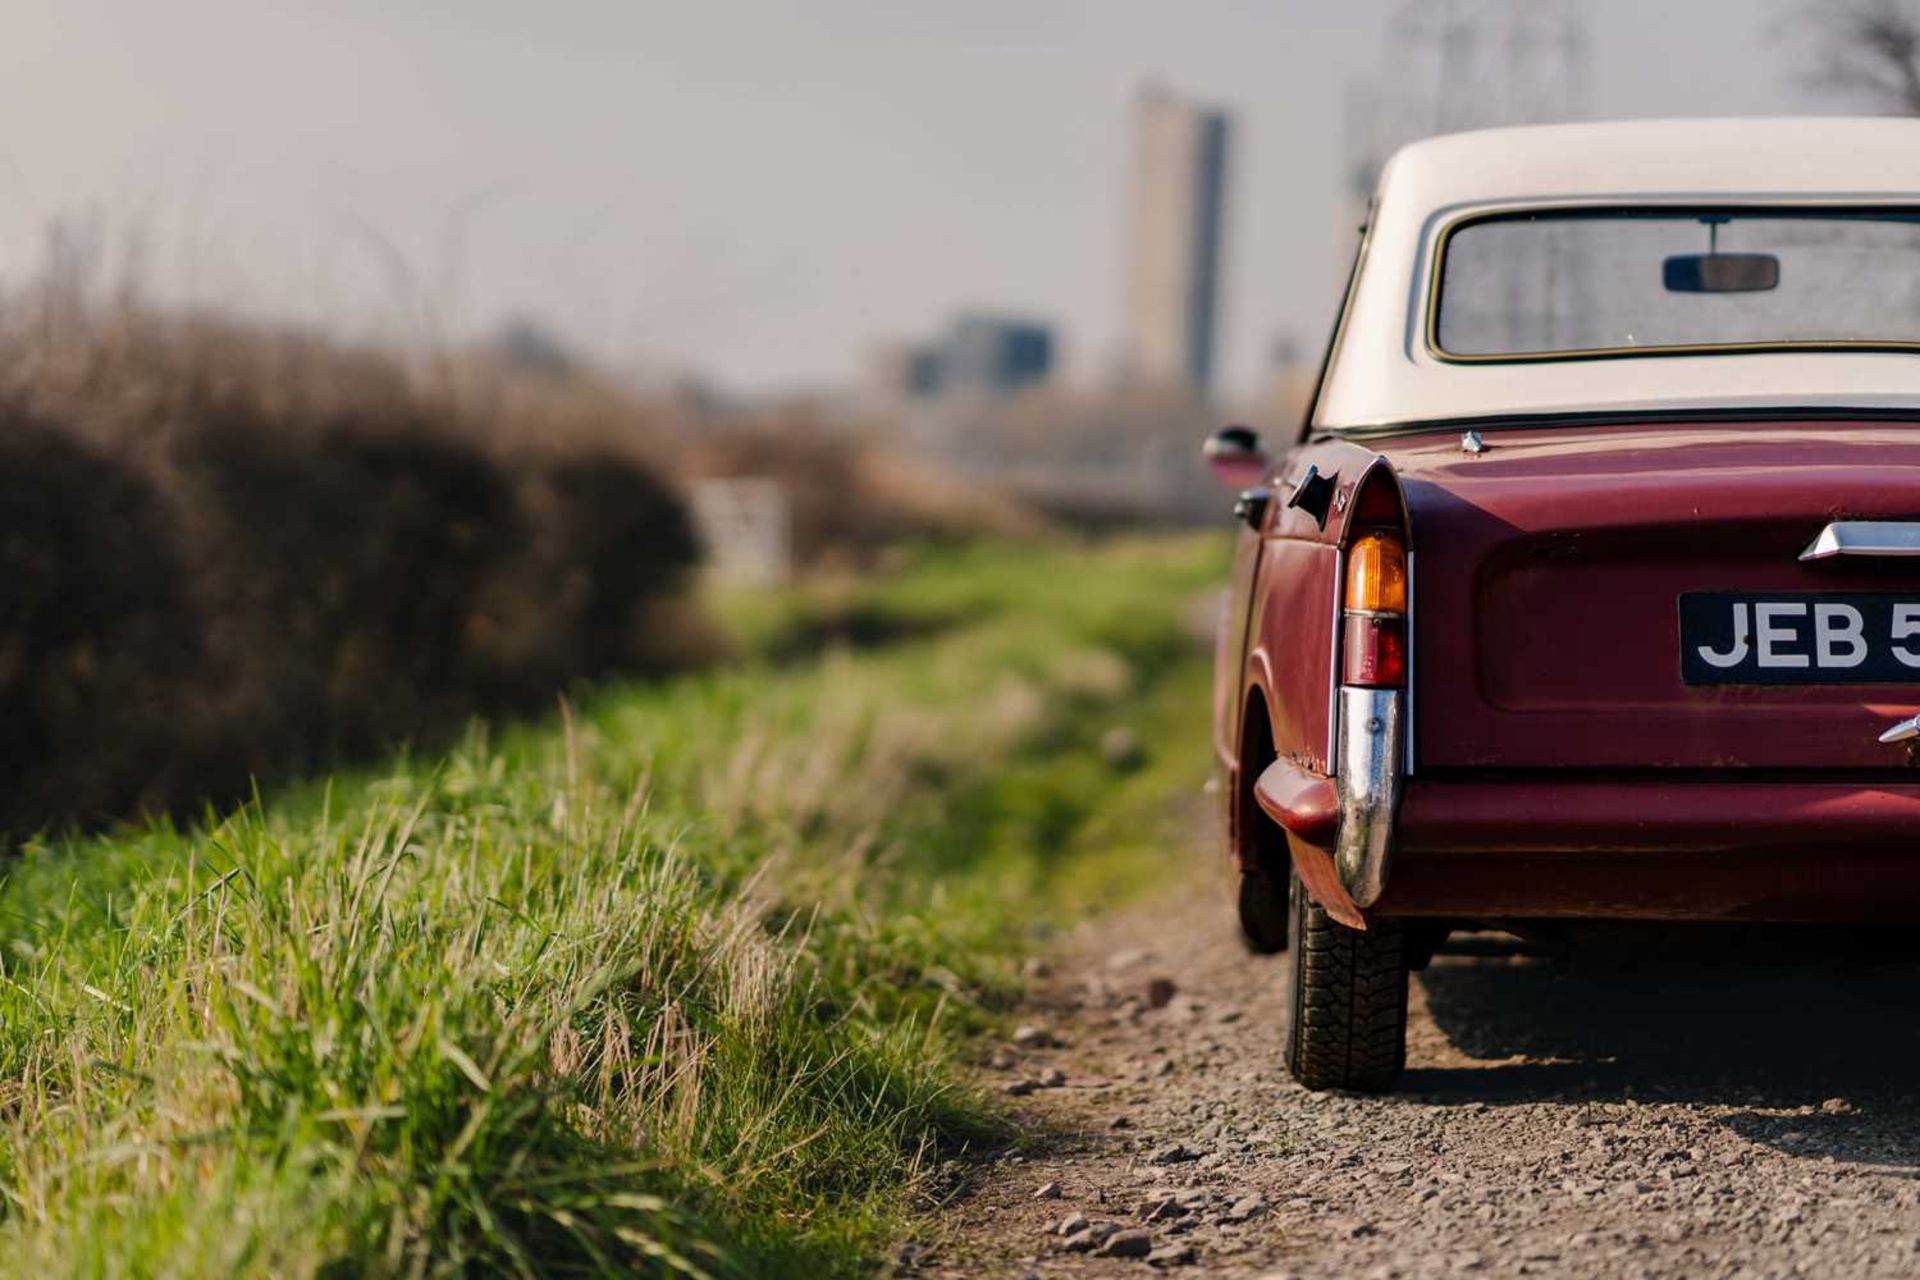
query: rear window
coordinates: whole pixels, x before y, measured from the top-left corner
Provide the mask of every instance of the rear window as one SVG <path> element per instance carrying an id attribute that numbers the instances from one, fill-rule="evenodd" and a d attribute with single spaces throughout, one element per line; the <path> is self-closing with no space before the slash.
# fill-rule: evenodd
<path id="1" fill-rule="evenodd" d="M 1464 359 L 1532 359 L 1702 350 L 1920 346 L 1920 209 L 1832 210 L 1679 209 L 1675 208 L 1561 211 L 1493 216 L 1461 224 L 1445 238 L 1428 339 L 1438 355 Z"/>

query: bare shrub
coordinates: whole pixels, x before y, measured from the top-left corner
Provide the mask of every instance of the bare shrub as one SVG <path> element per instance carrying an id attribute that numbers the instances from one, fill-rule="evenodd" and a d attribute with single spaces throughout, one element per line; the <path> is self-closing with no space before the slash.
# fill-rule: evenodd
<path id="1" fill-rule="evenodd" d="M 511 701 L 540 696 L 576 673 L 676 665 L 718 647 L 697 618 L 689 618 L 676 597 L 685 570 L 699 555 L 694 533 L 681 498 L 659 474 L 611 451 L 597 450 L 572 456 L 522 459 L 515 471 L 515 501 L 526 527 L 524 540 L 482 594 L 473 639 L 488 662 L 499 695 Z"/>
<path id="2" fill-rule="evenodd" d="M 639 447 L 615 451 L 539 441 L 540 399 L 497 397 L 486 383 L 290 332 L 144 314 L 134 308 L 15 303 L 0 328 L 0 706 L 0 832 L 240 795 L 251 779 L 304 774 L 411 737 L 437 735 L 475 711 L 537 707 L 568 682 L 612 670 L 643 671 L 684 660 L 698 640 L 676 602 L 697 551 L 682 497 Z"/>
<path id="3" fill-rule="evenodd" d="M 81 234 L 35 287 L 0 296 L 0 841 L 52 823 L 87 822 L 241 796 L 253 781 L 309 774 L 406 739 L 433 738 L 473 713 L 543 707 L 566 684 L 605 673 L 658 671 L 703 660 L 724 647 L 683 587 L 700 553 L 679 486 L 680 474 L 771 476 L 788 488 L 801 566 L 868 562 L 895 541 L 1032 533 L 1036 519 L 1009 500 L 836 430 L 812 413 L 740 415 L 639 398 L 585 366 L 524 377 L 480 354 L 437 352 L 420 359 L 336 343 L 301 329 L 150 310 L 132 287 L 112 287 Z"/>
<path id="4" fill-rule="evenodd" d="M 202 724 L 190 699 L 181 696 L 206 665 L 176 526 L 149 478 L 12 406 L 0 405 L 0 824 L 36 815 L 115 813 L 167 798 L 182 766 L 174 751 L 191 747 Z"/>

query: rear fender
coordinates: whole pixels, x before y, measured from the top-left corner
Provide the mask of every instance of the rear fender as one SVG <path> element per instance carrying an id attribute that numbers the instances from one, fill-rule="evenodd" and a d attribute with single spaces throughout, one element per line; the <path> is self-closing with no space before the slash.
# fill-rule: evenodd
<path id="1" fill-rule="evenodd" d="M 1389 484 L 1404 525 L 1406 506 L 1397 478 L 1384 456 L 1348 441 L 1326 441 L 1302 447 L 1282 464 L 1276 478 L 1274 508 L 1254 590 L 1243 687 L 1265 701 L 1276 766 L 1330 783 L 1338 756 L 1338 667 L 1345 547 L 1352 537 L 1361 496 L 1371 484 Z M 1316 902 L 1346 924 L 1363 925 L 1364 915 L 1341 888 L 1333 860 L 1334 841 L 1325 831 L 1296 832 L 1268 804 L 1264 774 L 1254 781 L 1259 806 L 1288 832 L 1288 845 L 1303 884 Z M 1268 768 L 1265 762 L 1241 760 L 1242 771 Z"/>

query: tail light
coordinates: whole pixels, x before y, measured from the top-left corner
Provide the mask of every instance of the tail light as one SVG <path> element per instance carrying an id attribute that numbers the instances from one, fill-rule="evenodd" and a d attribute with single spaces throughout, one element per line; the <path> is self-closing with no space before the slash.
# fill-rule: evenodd
<path id="1" fill-rule="evenodd" d="M 1343 684 L 1376 688 L 1397 688 L 1406 684 L 1406 625 L 1408 580 L 1405 547 L 1396 533 L 1370 532 L 1357 536 L 1348 551 L 1344 607 Z"/>

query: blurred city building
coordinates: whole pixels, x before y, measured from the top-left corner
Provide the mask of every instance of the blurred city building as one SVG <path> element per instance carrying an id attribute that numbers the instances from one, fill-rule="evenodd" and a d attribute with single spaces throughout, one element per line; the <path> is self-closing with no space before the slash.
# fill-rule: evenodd
<path id="1" fill-rule="evenodd" d="M 557 331 L 539 319 L 525 315 L 514 315 L 508 317 L 499 327 L 490 344 L 494 356 L 515 372 L 555 378 L 565 378 L 582 372 L 586 364 Z"/>
<path id="2" fill-rule="evenodd" d="M 954 316 L 940 336 L 932 342 L 895 342 L 883 344 L 873 354 L 869 374 L 882 398 L 899 401 L 955 396 L 1003 397 L 1046 382 L 1054 371 L 1054 339 L 1050 327 L 1031 320 L 972 311 Z"/>
<path id="3" fill-rule="evenodd" d="M 1204 395 L 1211 387 L 1215 359 L 1223 217 L 1229 152 L 1229 120 L 1224 112 L 1178 96 L 1162 86 L 1150 85 L 1141 90 L 1135 104 L 1128 374 L 1136 381 L 1159 386 L 1184 387 Z"/>
<path id="4" fill-rule="evenodd" d="M 957 317 L 950 324 L 940 355 L 938 378 L 942 390 L 948 394 L 1006 395 L 1047 381 L 1053 366 L 1053 335 L 1045 325 L 987 315 L 968 314 Z"/>
<path id="5" fill-rule="evenodd" d="M 1220 276 L 1231 128 L 1225 112 L 1149 85 L 1135 98 L 1125 348 L 1119 379 L 1093 386 L 1064 386 L 1055 380 L 1056 342 L 1049 326 L 985 310 L 956 315 L 932 341 L 891 341 L 872 350 L 868 370 L 868 407 L 895 422 L 897 437 L 916 456 L 936 462 L 947 476 L 1000 488 L 1070 521 L 1104 524 L 1150 521 L 1210 521 L 1221 517 L 1220 496 L 1199 461 L 1198 444 L 1220 416 L 1210 399 L 1219 335 Z M 1293 416 L 1300 398 L 1298 368 L 1279 369 L 1259 399 Z"/>
<path id="6" fill-rule="evenodd" d="M 936 460 L 945 475 L 1002 489 L 1051 514 L 1084 525 L 1211 521 L 1223 518 L 1222 496 L 1202 467 L 1198 443 L 1218 424 L 1216 411 L 1185 389 L 1135 385 L 1092 388 L 1045 387 L 1007 399 L 951 398 L 930 402 L 908 419 L 905 438 L 915 455 Z"/>
<path id="7" fill-rule="evenodd" d="M 892 339 L 875 345 L 869 355 L 867 375 L 869 390 L 882 405 L 930 398 L 939 392 L 939 358 L 937 350 L 932 345 Z"/>

